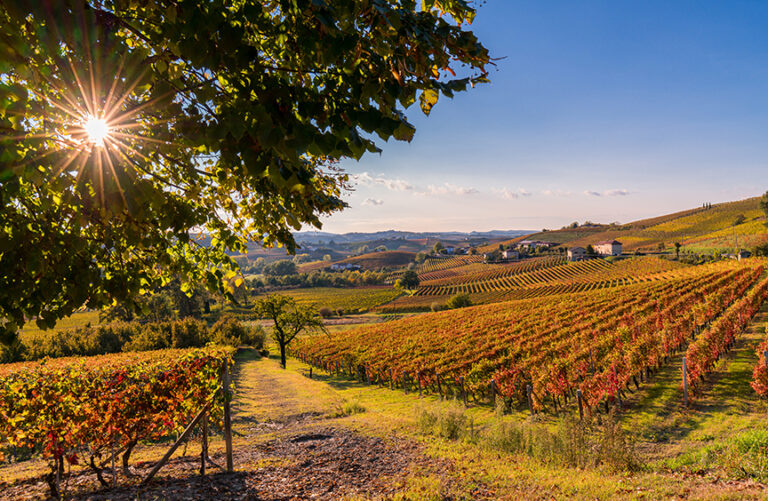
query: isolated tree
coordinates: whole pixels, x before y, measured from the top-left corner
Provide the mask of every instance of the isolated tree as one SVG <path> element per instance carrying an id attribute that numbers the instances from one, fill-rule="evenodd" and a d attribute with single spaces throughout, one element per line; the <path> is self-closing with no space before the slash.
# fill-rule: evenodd
<path id="1" fill-rule="evenodd" d="M 676 256 L 677 259 L 679 259 L 680 250 L 681 246 L 682 246 L 680 242 L 675 242 L 674 244 Z"/>
<path id="2" fill-rule="evenodd" d="M 450 297 L 446 303 L 446 307 L 450 309 L 456 309 L 471 306 L 472 302 L 469 295 L 465 293 L 458 293 Z"/>
<path id="3" fill-rule="evenodd" d="M 273 321 L 272 332 L 272 337 L 280 348 L 282 368 L 286 368 L 286 350 L 288 346 L 301 332 L 320 331 L 325 331 L 322 319 L 313 306 L 298 304 L 292 297 L 276 294 L 272 294 L 267 297 L 257 301 L 254 307 L 255 314 L 260 318 L 265 318 Z"/>
<path id="4" fill-rule="evenodd" d="M 762 196 L 759 205 L 761 209 L 764 213 L 767 219 L 768 217 L 768 191 L 766 191 Z"/>
<path id="5" fill-rule="evenodd" d="M 443 244 L 439 241 L 434 244 L 433 249 L 432 249 L 435 254 L 441 254 L 444 250 L 445 249 Z"/>
<path id="6" fill-rule="evenodd" d="M 419 284 L 419 280 L 417 272 L 413 270 L 406 270 L 399 279 L 402 286 L 407 289 L 415 289 Z"/>
<path id="7" fill-rule="evenodd" d="M 346 207 L 340 196 L 348 181 L 337 162 L 378 150 L 378 139 L 412 140 L 415 131 L 404 112 L 416 102 L 427 115 L 442 94 L 449 97 L 487 79 L 488 52 L 466 28 L 475 11 L 463 0 L 297 0 L 219 2 L 94 0 L 0 1 L 0 337 L 8 339 L 31 317 L 44 329 L 83 305 L 99 308 L 117 301 L 130 305 L 141 295 L 177 275 L 183 277 L 185 293 L 195 283 L 231 297 L 229 282 L 238 272 L 231 255 L 245 253 L 248 241 L 296 249 L 291 230 L 307 226 L 321 227 L 321 217 Z"/>
<path id="8" fill-rule="evenodd" d="M 585 249 L 586 253 L 588 256 L 592 256 L 596 255 L 596 252 L 591 244 L 588 244 Z"/>

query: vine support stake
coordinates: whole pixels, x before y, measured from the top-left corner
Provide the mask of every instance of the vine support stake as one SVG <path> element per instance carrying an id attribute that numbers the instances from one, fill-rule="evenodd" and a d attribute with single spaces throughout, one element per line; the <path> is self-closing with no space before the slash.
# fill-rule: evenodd
<path id="1" fill-rule="evenodd" d="M 467 397 L 465 389 L 464 381 L 464 376 L 460 376 L 459 378 L 460 388 L 462 396 L 463 403 L 465 407 L 468 407 L 467 401 Z"/>
<path id="2" fill-rule="evenodd" d="M 496 406 L 496 384 L 494 379 L 492 378 L 490 381 L 491 402 L 491 403 L 495 409 Z"/>
<path id="3" fill-rule="evenodd" d="M 529 383 L 526 388 L 527 398 L 531 417 L 532 416 L 534 415 L 533 401 L 532 398 L 532 387 Z"/>
<path id="4" fill-rule="evenodd" d="M 438 392 L 442 401 L 443 397 L 444 399 L 443 395 L 440 378 L 440 374 L 438 372 L 436 375 L 436 380 Z"/>
<path id="5" fill-rule="evenodd" d="M 200 473 L 203 477 L 206 473 L 206 461 L 208 454 L 208 426 L 207 413 L 203 414 L 201 426 L 202 427 L 201 446 L 201 466 Z"/>
<path id="6" fill-rule="evenodd" d="M 405 371 L 404 370 L 402 376 L 403 384 L 404 394 L 407 394 L 408 392 L 407 381 L 407 372 Z"/>
<path id="7" fill-rule="evenodd" d="M 182 442 L 185 442 L 195 427 L 200 421 L 210 407 L 212 401 L 209 400 L 184 431 L 161 459 L 153 468 L 147 476 L 140 484 L 143 485 L 150 481 L 154 476 L 167 462 Z M 228 466 L 231 459 L 228 453 Z M 225 425 L 225 437 L 226 435 L 226 423 Z"/>
<path id="8" fill-rule="evenodd" d="M 115 488 L 117 481 L 117 476 L 115 464 L 114 440 L 114 434 L 111 423 L 110 425 L 110 437 L 111 458 L 112 478 L 112 487 Z"/>
<path id="9" fill-rule="evenodd" d="M 767 366 L 768 364 L 768 350 L 764 350 L 763 352 L 763 356 L 764 362 Z"/>
<path id="10" fill-rule="evenodd" d="M 421 377 L 421 373 L 422 372 L 418 371 L 416 373 L 417 385 L 418 383 L 419 398 L 422 398 L 422 390 Z"/>
<path id="11" fill-rule="evenodd" d="M 394 388 L 394 380 L 393 371 L 390 367 L 389 372 L 389 376 L 390 390 L 393 390 Z"/>
<path id="12" fill-rule="evenodd" d="M 689 406 L 688 389 L 688 378 L 687 371 L 686 358 L 687 357 L 683 356 L 682 361 L 682 368 L 683 386 L 684 406 Z"/>
<path id="13" fill-rule="evenodd" d="M 579 419 L 583 421 L 583 408 L 582 395 L 582 391 L 579 389 L 577 389 L 576 393 L 578 405 L 579 415 Z"/>
<path id="14" fill-rule="evenodd" d="M 225 359 L 223 377 L 223 399 L 224 421 L 224 434 L 226 449 L 226 468 L 228 473 L 233 472 L 233 462 L 232 439 L 230 402 L 231 398 L 230 387 L 229 361 Z"/>

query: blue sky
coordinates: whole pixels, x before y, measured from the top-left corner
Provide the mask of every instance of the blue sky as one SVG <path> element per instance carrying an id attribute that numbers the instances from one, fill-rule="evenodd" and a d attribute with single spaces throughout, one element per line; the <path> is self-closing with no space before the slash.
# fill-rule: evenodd
<path id="1" fill-rule="evenodd" d="M 418 130 L 412 143 L 382 143 L 383 153 L 342 164 L 348 173 L 358 176 L 356 190 L 345 197 L 352 207 L 325 220 L 323 230 L 338 232 L 392 229 L 424 231 L 557 228 L 573 221 L 623 222 L 720 201 L 734 200 L 762 194 L 768 187 L 768 2 L 760 1 L 600 1 L 529 1 L 490 0 L 480 9 L 472 29 L 499 60 L 490 75 L 492 83 L 458 95 L 452 100 L 443 97 L 427 118 L 414 106 L 407 113 Z"/>

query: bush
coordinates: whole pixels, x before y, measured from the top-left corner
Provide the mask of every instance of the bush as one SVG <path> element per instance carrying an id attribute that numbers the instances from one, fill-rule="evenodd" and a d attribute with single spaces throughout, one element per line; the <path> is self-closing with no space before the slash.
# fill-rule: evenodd
<path id="1" fill-rule="evenodd" d="M 472 440 L 474 437 L 474 422 L 466 415 L 465 410 L 461 404 L 454 402 L 446 406 L 438 404 L 430 407 L 425 406 L 418 409 L 418 421 L 419 427 L 422 433 L 435 435 L 444 438 L 453 440 L 461 438 Z"/>
<path id="2" fill-rule="evenodd" d="M 250 346 L 257 350 L 262 350 L 264 346 L 266 335 L 264 331 L 260 326 L 254 327 L 247 326 L 232 317 L 224 317 L 215 323 L 211 328 L 212 334 L 211 338 L 214 343 L 233 346 Z"/>
<path id="3" fill-rule="evenodd" d="M 467 416 L 464 407 L 455 402 L 447 406 L 436 404 L 430 407 L 417 407 L 417 417 L 421 432 L 453 440 L 460 439 L 478 443 L 490 448 L 515 454 L 522 453 L 544 463 L 583 468 L 590 466 L 604 465 L 615 471 L 631 471 L 640 467 L 633 443 L 623 430 L 617 419 L 611 414 L 602 423 L 586 420 L 582 422 L 572 417 L 561 418 L 554 429 L 550 424 L 531 421 L 517 421 L 513 418 L 498 416 L 485 428 L 479 431 L 475 429 L 472 419 Z"/>
<path id="4" fill-rule="evenodd" d="M 329 318 L 333 315 L 333 311 L 331 308 L 327 307 L 323 307 L 318 310 L 318 312 L 322 318 Z"/>
<path id="5" fill-rule="evenodd" d="M 434 302 L 430 305 L 430 309 L 432 312 L 436 312 L 444 310 L 447 307 L 443 304 L 438 302 Z"/>
<path id="6" fill-rule="evenodd" d="M 459 293 L 454 295 L 447 301 L 446 306 L 450 309 L 454 309 L 472 306 L 471 300 L 468 294 L 463 293 Z"/>

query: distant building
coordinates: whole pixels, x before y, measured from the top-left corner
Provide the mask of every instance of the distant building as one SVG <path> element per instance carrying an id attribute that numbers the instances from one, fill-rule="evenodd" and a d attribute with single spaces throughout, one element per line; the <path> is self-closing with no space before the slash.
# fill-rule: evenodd
<path id="1" fill-rule="evenodd" d="M 349 263 L 334 263 L 329 266 L 331 271 L 358 271 L 362 269 L 360 265 Z"/>
<path id="2" fill-rule="evenodd" d="M 568 261 L 580 261 L 586 259 L 586 249 L 582 247 L 572 247 L 567 249 L 567 257 Z"/>
<path id="3" fill-rule="evenodd" d="M 596 253 L 603 256 L 618 256 L 622 254 L 622 245 L 619 241 L 615 240 L 609 241 L 603 241 L 596 243 L 593 247 Z"/>
<path id="4" fill-rule="evenodd" d="M 742 259 L 751 257 L 751 252 L 746 250 L 740 250 L 737 254 L 737 259 L 740 260 Z"/>
<path id="5" fill-rule="evenodd" d="M 448 246 L 444 247 L 444 253 L 447 254 L 454 254 L 455 252 L 455 248 L 452 246 Z"/>
<path id="6" fill-rule="evenodd" d="M 533 250 L 537 248 L 543 248 L 545 249 L 557 245 L 556 243 L 534 240 L 523 240 L 518 243 L 517 246 L 518 249 L 522 249 Z"/>
<path id="7" fill-rule="evenodd" d="M 506 260 L 515 260 L 519 259 L 520 255 L 518 251 L 516 250 L 504 250 L 502 253 L 502 257 Z"/>

